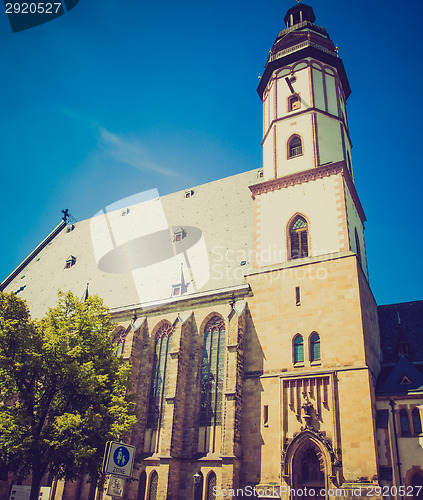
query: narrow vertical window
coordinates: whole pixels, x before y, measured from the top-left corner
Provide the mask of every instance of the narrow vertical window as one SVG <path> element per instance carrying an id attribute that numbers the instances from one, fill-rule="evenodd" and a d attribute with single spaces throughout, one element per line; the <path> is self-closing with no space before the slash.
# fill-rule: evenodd
<path id="1" fill-rule="evenodd" d="M 308 226 L 305 218 L 301 216 L 297 216 L 294 220 L 289 228 L 290 252 L 290 259 L 295 259 L 309 256 L 308 255 Z"/>
<path id="2" fill-rule="evenodd" d="M 268 405 L 264 405 L 263 412 L 263 425 L 266 427 L 268 427 L 269 423 L 268 422 L 269 417 L 268 412 Z"/>
<path id="3" fill-rule="evenodd" d="M 360 264 L 362 267 L 362 261 L 361 252 L 360 243 L 357 230 L 355 227 L 355 240 L 357 257 Z"/>
<path id="4" fill-rule="evenodd" d="M 216 493 L 217 480 L 215 472 L 211 472 L 208 477 L 207 484 L 207 500 L 212 500 L 216 498 L 217 498 Z"/>
<path id="5" fill-rule="evenodd" d="M 171 344 L 173 328 L 169 323 L 164 323 L 159 329 L 156 334 L 155 346 L 149 401 L 147 421 L 147 428 L 156 431 L 160 428 L 162 418 L 164 397 L 166 393 L 168 374 L 168 359 L 171 348 Z M 148 452 L 156 452 L 157 442 L 157 433 L 151 432 L 150 444 Z"/>
<path id="6" fill-rule="evenodd" d="M 298 307 L 301 303 L 300 291 L 300 287 L 298 285 L 295 289 L 296 304 Z"/>
<path id="7" fill-rule="evenodd" d="M 320 360 L 320 337 L 317 332 L 313 332 L 311 335 L 310 340 L 310 360 L 311 362 Z"/>
<path id="8" fill-rule="evenodd" d="M 418 435 L 422 433 L 422 426 L 421 421 L 420 412 L 418 408 L 414 408 L 412 412 L 412 414 L 413 430 L 415 435 Z"/>
<path id="9" fill-rule="evenodd" d="M 288 143 L 288 158 L 292 158 L 303 154 L 303 150 L 302 141 L 300 137 L 301 136 L 295 135 L 290 138 L 290 139 Z"/>
<path id="10" fill-rule="evenodd" d="M 158 490 L 158 475 L 156 471 L 153 471 L 150 478 L 150 482 L 148 500 L 157 500 L 158 498 L 157 494 Z"/>
<path id="11" fill-rule="evenodd" d="M 200 426 L 212 426 L 221 425 L 222 411 L 223 376 L 224 360 L 225 328 L 223 319 L 219 316 L 215 316 L 207 323 L 204 334 L 204 343 L 202 373 L 201 390 Z"/>
<path id="12" fill-rule="evenodd" d="M 401 409 L 403 410 L 400 410 L 400 421 L 402 434 L 410 434 L 410 426 L 409 422 L 408 413 L 405 409 Z"/>
<path id="13" fill-rule="evenodd" d="M 294 340 L 293 351 L 294 349 L 294 363 L 300 363 L 304 362 L 304 343 L 303 338 L 301 335 L 297 335 Z"/>

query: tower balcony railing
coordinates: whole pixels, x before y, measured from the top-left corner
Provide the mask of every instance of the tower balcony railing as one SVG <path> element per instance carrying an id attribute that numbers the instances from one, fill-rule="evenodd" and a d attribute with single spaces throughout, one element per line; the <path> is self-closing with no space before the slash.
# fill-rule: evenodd
<path id="1" fill-rule="evenodd" d="M 309 40 L 306 40 L 296 45 L 283 50 L 279 51 L 275 54 L 271 54 L 269 57 L 268 62 L 272 62 L 273 61 L 281 58 L 290 53 L 298 51 L 304 48 L 309 46 L 314 47 L 321 51 L 325 52 L 334 56 L 339 57 L 338 53 Z"/>

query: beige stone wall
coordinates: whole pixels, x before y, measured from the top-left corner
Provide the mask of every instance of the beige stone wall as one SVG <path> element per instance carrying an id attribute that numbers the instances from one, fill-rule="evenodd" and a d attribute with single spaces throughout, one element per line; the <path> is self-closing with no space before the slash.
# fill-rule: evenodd
<path id="1" fill-rule="evenodd" d="M 342 467 L 335 470 L 339 481 L 356 481 L 364 477 L 371 481 L 377 473 L 374 433 L 373 396 L 373 377 L 367 365 L 374 362 L 373 350 L 369 355 L 364 346 L 365 335 L 371 340 L 377 338 L 377 324 L 372 323 L 376 313 L 376 306 L 371 297 L 366 280 L 359 278 L 355 255 L 347 252 L 343 258 L 307 263 L 307 259 L 302 259 L 303 266 L 277 269 L 248 276 L 254 295 L 249 300 L 250 317 L 247 323 L 245 342 L 245 375 L 243 405 L 243 453 L 242 480 L 248 483 L 272 484 L 281 482 L 281 456 L 293 438 L 306 427 L 304 404 L 309 400 L 312 406 L 312 428 L 329 440 L 338 460 L 342 462 Z M 313 331 L 319 332 L 321 343 L 321 361 L 310 362 L 308 338 Z M 294 364 L 292 340 L 297 333 L 304 337 L 304 362 Z M 295 289 L 300 286 L 301 301 L 297 306 Z M 267 410 L 268 420 L 265 426 L 264 415 Z"/>

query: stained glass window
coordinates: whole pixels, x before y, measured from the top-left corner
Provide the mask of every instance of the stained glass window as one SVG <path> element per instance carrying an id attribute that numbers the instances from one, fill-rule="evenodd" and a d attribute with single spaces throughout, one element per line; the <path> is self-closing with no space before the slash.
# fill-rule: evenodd
<path id="1" fill-rule="evenodd" d="M 207 484 L 207 500 L 212 500 L 216 498 L 216 490 L 217 480 L 216 475 L 213 471 L 208 477 Z"/>
<path id="2" fill-rule="evenodd" d="M 160 328 L 156 335 L 152 374 L 150 389 L 150 393 L 147 422 L 147 428 L 156 429 L 160 426 L 163 407 L 163 400 L 166 393 L 167 380 L 168 376 L 168 359 L 171 348 L 171 344 L 173 328 L 169 323 L 164 323 Z"/>
<path id="3" fill-rule="evenodd" d="M 151 473 L 150 483 L 148 500 L 157 500 L 158 482 L 158 475 L 156 471 L 153 471 L 152 475 Z"/>
<path id="4" fill-rule="evenodd" d="M 225 328 L 223 319 L 219 316 L 214 316 L 207 324 L 205 329 L 204 336 L 203 363 L 202 368 L 201 391 L 200 422 L 200 426 L 206 426 L 221 425 L 222 411 L 223 378 L 224 358 Z"/>

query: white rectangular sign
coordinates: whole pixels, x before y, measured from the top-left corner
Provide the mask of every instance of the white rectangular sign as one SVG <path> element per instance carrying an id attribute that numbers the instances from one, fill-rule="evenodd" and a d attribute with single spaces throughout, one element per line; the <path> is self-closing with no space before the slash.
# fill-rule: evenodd
<path id="1" fill-rule="evenodd" d="M 125 484 L 125 478 L 112 475 L 110 478 L 107 491 L 107 495 L 114 497 L 120 498 L 123 497 L 124 488 Z"/>
<path id="2" fill-rule="evenodd" d="M 29 500 L 30 496 L 31 486 L 19 485 L 14 485 L 11 490 L 9 500 Z M 44 487 L 46 486 L 40 488 L 39 496 L 39 500 L 48 499 L 50 494 L 51 487 Z"/>

